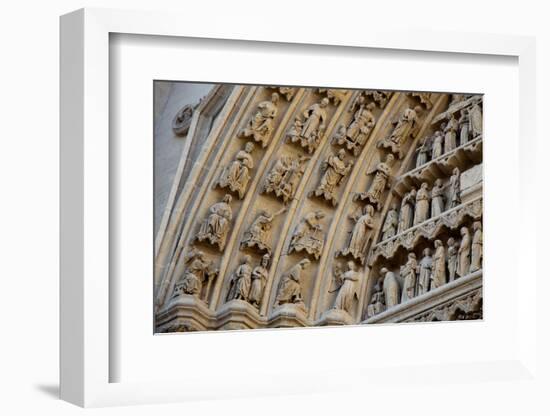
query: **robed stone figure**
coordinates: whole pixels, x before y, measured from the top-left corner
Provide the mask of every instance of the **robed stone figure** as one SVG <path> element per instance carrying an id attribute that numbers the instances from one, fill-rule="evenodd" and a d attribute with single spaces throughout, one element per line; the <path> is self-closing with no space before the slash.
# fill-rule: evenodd
<path id="1" fill-rule="evenodd" d="M 278 306 L 286 304 L 294 304 L 304 309 L 306 308 L 303 300 L 301 284 L 302 274 L 303 270 L 309 266 L 310 262 L 308 259 L 303 259 L 289 270 L 282 278 L 279 284 L 278 290 L 275 301 L 275 305 Z"/>

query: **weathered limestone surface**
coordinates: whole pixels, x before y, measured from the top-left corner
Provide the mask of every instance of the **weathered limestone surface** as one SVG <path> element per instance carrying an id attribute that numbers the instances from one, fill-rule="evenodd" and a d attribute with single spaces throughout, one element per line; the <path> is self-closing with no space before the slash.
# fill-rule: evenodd
<path id="1" fill-rule="evenodd" d="M 179 165 L 170 178 L 155 178 L 156 196 L 166 208 L 156 230 L 155 259 L 155 323 L 157 332 L 174 332 L 452 320 L 482 318 L 483 229 L 482 96 L 455 94 L 267 86 L 216 85 L 197 105 L 173 97 L 173 85 L 158 84 L 155 112 L 155 132 L 160 144 L 170 128 L 173 136 L 186 144 L 173 147 Z M 162 148 L 154 165 L 169 163 Z M 173 183 L 167 198 L 164 182 Z M 163 167 L 155 175 L 164 175 Z"/>

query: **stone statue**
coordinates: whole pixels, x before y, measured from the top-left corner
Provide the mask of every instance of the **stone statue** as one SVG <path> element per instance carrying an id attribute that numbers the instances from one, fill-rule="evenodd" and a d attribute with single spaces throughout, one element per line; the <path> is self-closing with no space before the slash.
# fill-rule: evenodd
<path id="1" fill-rule="evenodd" d="M 286 211 L 286 206 L 281 209 L 274 214 L 270 214 L 266 211 L 262 211 L 255 219 L 249 228 L 245 233 L 243 239 L 240 244 L 241 248 L 248 247 L 257 247 L 258 250 L 265 251 L 270 255 L 272 250 L 271 243 L 271 233 L 272 223 L 275 217 Z"/>
<path id="2" fill-rule="evenodd" d="M 360 260 L 363 265 L 364 263 L 368 244 L 371 239 L 371 231 L 374 226 L 374 209 L 371 205 L 367 205 L 363 208 L 362 215 L 358 217 L 354 216 L 350 216 L 350 218 L 355 220 L 356 222 L 352 232 L 348 247 L 342 250 L 340 254 L 345 256 L 349 254 L 356 260 Z"/>
<path id="3" fill-rule="evenodd" d="M 370 302 L 367 307 L 367 318 L 372 317 L 384 311 L 385 309 L 385 300 L 384 293 L 382 289 L 382 283 L 383 277 L 376 282 L 374 287 Z"/>
<path id="4" fill-rule="evenodd" d="M 389 271 L 385 267 L 381 269 L 381 273 L 384 277 L 383 288 L 386 305 L 387 308 L 390 308 L 399 304 L 400 302 L 400 286 L 398 281 L 393 271 Z"/>
<path id="5" fill-rule="evenodd" d="M 192 247 L 189 252 L 185 257 L 185 270 L 182 276 L 175 286 L 173 296 L 176 297 L 183 294 L 191 295 L 200 298 L 207 297 L 208 293 L 202 294 L 204 284 L 210 281 L 217 276 L 218 270 L 214 268 L 214 262 L 207 260 L 203 252 Z"/>
<path id="6" fill-rule="evenodd" d="M 445 211 L 445 189 L 442 183 L 442 180 L 438 178 L 435 182 L 431 192 L 431 218 L 435 217 L 439 215 Z"/>
<path id="7" fill-rule="evenodd" d="M 461 187 L 460 180 L 460 176 L 461 176 L 459 168 L 455 167 L 452 175 L 449 182 L 450 192 L 450 208 L 453 208 L 461 204 L 460 187 Z"/>
<path id="8" fill-rule="evenodd" d="M 353 120 L 347 129 L 345 127 L 338 133 L 334 136 L 334 143 L 341 145 L 345 145 L 348 150 L 352 150 L 354 155 L 358 155 L 362 146 L 365 144 L 376 122 L 376 119 L 371 111 L 375 108 L 375 103 L 369 103 L 367 106 L 365 97 L 360 96 L 357 102 L 359 106 L 358 110 L 355 113 Z"/>
<path id="9" fill-rule="evenodd" d="M 239 300 L 248 301 L 252 280 L 252 273 L 251 258 L 249 255 L 245 255 L 242 264 L 240 264 L 234 273 L 232 280 L 231 278 L 230 286 L 227 297 L 227 301 L 235 300 Z"/>
<path id="10" fill-rule="evenodd" d="M 470 233 L 467 227 L 462 227 L 460 231 L 462 237 L 458 251 L 458 263 L 457 272 L 458 276 L 463 277 L 467 275 L 469 271 L 470 267 L 470 258 L 471 242 L 471 238 Z"/>
<path id="11" fill-rule="evenodd" d="M 249 171 L 254 168 L 254 162 L 251 153 L 254 148 L 254 142 L 247 142 L 244 149 L 239 151 L 236 156 L 234 161 L 224 168 L 217 183 L 222 188 L 228 188 L 233 192 L 238 192 L 239 198 L 242 199 L 245 193 L 250 177 Z"/>
<path id="12" fill-rule="evenodd" d="M 368 175 L 375 173 L 375 175 L 369 189 L 366 193 L 362 193 L 356 196 L 362 200 L 367 200 L 380 210 L 381 198 L 385 189 L 390 187 L 390 179 L 391 171 L 394 161 L 394 157 L 392 154 L 388 154 L 386 158 L 385 162 L 379 162 L 374 169 L 367 172 Z"/>
<path id="13" fill-rule="evenodd" d="M 404 155 L 402 147 L 409 137 L 414 136 L 419 128 L 419 116 L 422 112 L 422 108 L 417 105 L 414 109 L 410 108 L 407 109 L 403 112 L 398 120 L 392 123 L 395 127 L 389 137 L 383 139 L 378 143 L 378 147 L 382 147 L 390 149 L 392 153 L 397 154 L 400 160 Z"/>
<path id="14" fill-rule="evenodd" d="M 470 131 L 469 130 L 469 123 L 470 123 L 468 111 L 465 109 L 461 109 L 460 112 L 460 117 L 458 121 L 460 134 L 460 146 L 465 145 L 469 140 Z"/>
<path id="15" fill-rule="evenodd" d="M 298 88 L 292 87 L 284 87 L 270 86 L 266 88 L 268 88 L 275 89 L 279 91 L 279 93 L 283 95 L 287 101 L 290 101 L 294 96 Z"/>
<path id="16" fill-rule="evenodd" d="M 302 219 L 296 228 L 290 242 L 289 253 L 290 254 L 294 251 L 299 252 L 305 250 L 309 255 L 314 255 L 315 259 L 319 259 L 324 243 L 323 229 L 319 222 L 326 215 L 321 211 L 316 211 L 306 214 Z"/>
<path id="17" fill-rule="evenodd" d="M 326 107 L 329 105 L 329 98 L 323 98 L 320 103 L 316 103 L 310 106 L 302 115 L 305 121 L 301 121 L 300 117 L 296 117 L 294 125 L 287 134 L 287 137 L 294 143 L 298 142 L 302 147 L 307 149 L 308 153 L 313 153 L 318 147 L 326 129 L 327 115 Z"/>
<path id="18" fill-rule="evenodd" d="M 416 201 L 414 218 L 413 225 L 419 224 L 425 221 L 429 218 L 430 210 L 430 193 L 428 189 L 428 183 L 425 182 L 421 184 L 421 188 L 417 191 L 416 196 Z"/>
<path id="19" fill-rule="evenodd" d="M 458 249 L 455 241 L 452 237 L 447 240 L 447 265 L 449 276 L 449 282 L 454 281 L 457 272 L 458 260 Z"/>
<path id="20" fill-rule="evenodd" d="M 382 237 L 381 241 L 386 240 L 395 236 L 398 224 L 398 217 L 397 206 L 395 202 L 387 213 L 382 229 Z"/>
<path id="21" fill-rule="evenodd" d="M 301 290 L 301 277 L 302 271 L 310 265 L 310 261 L 307 259 L 303 259 L 289 270 L 282 278 L 279 284 L 278 291 L 275 301 L 275 305 L 278 306 L 285 304 L 294 304 L 296 305 L 305 311 L 305 306 Z"/>
<path id="22" fill-rule="evenodd" d="M 226 194 L 221 202 L 219 202 L 211 206 L 209 210 L 209 214 L 202 224 L 196 237 L 197 240 L 201 242 L 207 240 L 210 244 L 218 246 L 219 251 L 223 251 L 232 219 L 232 210 L 229 204 L 230 204 L 232 199 L 231 195 Z"/>
<path id="23" fill-rule="evenodd" d="M 447 118 L 448 118 L 448 122 L 445 126 L 444 153 L 450 152 L 456 148 L 456 135 L 458 128 L 458 122 L 453 114 L 449 114 Z"/>
<path id="24" fill-rule="evenodd" d="M 239 132 L 239 137 L 248 138 L 252 138 L 257 142 L 261 142 L 263 148 L 269 144 L 270 137 L 274 129 L 274 119 L 278 113 L 277 104 L 280 96 L 276 93 L 272 93 L 270 101 L 263 101 L 258 104 L 256 112 L 249 121 L 246 127 Z"/>
<path id="25" fill-rule="evenodd" d="M 433 139 L 432 150 L 432 160 L 434 160 L 440 157 L 443 153 L 443 141 L 444 137 L 442 132 L 439 130 L 434 133 Z"/>
<path id="26" fill-rule="evenodd" d="M 421 166 L 422 166 L 428 162 L 431 148 L 430 141 L 431 141 L 429 137 L 426 137 L 417 150 L 416 167 L 417 168 Z"/>
<path id="27" fill-rule="evenodd" d="M 405 194 L 401 202 L 400 216 L 398 228 L 398 234 L 406 230 L 412 226 L 412 224 L 414 213 L 414 209 L 416 201 L 416 190 L 412 189 L 409 193 Z"/>
<path id="28" fill-rule="evenodd" d="M 268 267 L 270 259 L 270 254 L 264 254 L 261 261 L 260 265 L 256 266 L 253 270 L 251 276 L 252 281 L 249 294 L 249 303 L 258 308 L 259 308 L 262 298 L 264 290 L 268 277 Z"/>
<path id="29" fill-rule="evenodd" d="M 412 252 L 408 254 L 408 259 L 405 265 L 402 267 L 400 272 L 403 279 L 403 288 L 401 298 L 401 303 L 405 302 L 415 297 L 415 293 L 417 281 L 417 272 L 418 266 L 417 259 L 415 253 Z"/>
<path id="30" fill-rule="evenodd" d="M 471 257 L 470 272 L 474 272 L 480 270 L 482 267 L 483 243 L 482 229 L 482 225 L 480 221 L 473 222 L 473 227 L 474 233 L 472 238 L 471 251 Z"/>
<path id="31" fill-rule="evenodd" d="M 420 261 L 419 266 L 419 271 L 418 286 L 417 295 L 421 295 L 427 293 L 429 290 L 433 263 L 430 248 L 425 248 L 423 252 L 423 257 Z"/>
<path id="32" fill-rule="evenodd" d="M 374 90 L 373 91 L 369 90 L 364 92 L 364 96 L 370 96 L 378 105 L 380 109 L 384 109 L 386 105 L 390 98 L 391 94 L 390 92 Z"/>
<path id="33" fill-rule="evenodd" d="M 341 149 L 337 155 L 330 155 L 323 163 L 321 168 L 324 172 L 324 173 L 318 186 L 315 190 L 310 193 L 310 196 L 314 195 L 318 197 L 323 196 L 325 200 L 330 201 L 334 207 L 337 205 L 337 199 L 335 193 L 336 189 L 340 184 L 345 176 L 347 176 L 350 171 L 353 164 L 353 161 L 346 163 L 345 158 L 345 150 Z"/>
<path id="34" fill-rule="evenodd" d="M 446 262 L 445 249 L 441 240 L 435 240 L 434 244 L 435 250 L 432 260 L 433 261 L 430 290 L 438 288 L 442 286 L 446 283 Z"/>
<path id="35" fill-rule="evenodd" d="M 309 160 L 309 158 L 304 156 L 297 157 L 287 156 L 282 156 L 276 163 L 265 179 L 264 186 L 262 192 L 269 193 L 273 193 L 278 197 L 282 198 L 285 204 L 294 197 L 295 192 L 299 182 L 305 170 L 305 162 Z"/>
<path id="36" fill-rule="evenodd" d="M 348 261 L 348 270 L 342 274 L 334 276 L 339 287 L 337 296 L 334 302 L 333 309 L 343 310 L 349 314 L 351 314 L 354 299 L 358 299 L 357 286 L 360 275 L 354 262 L 352 261 Z"/>
<path id="37" fill-rule="evenodd" d="M 474 139 L 475 138 L 482 134 L 482 126 L 483 120 L 481 107 L 479 101 L 476 101 L 472 106 L 468 112 L 469 116 L 469 129 Z"/>
<path id="38" fill-rule="evenodd" d="M 326 94 L 326 95 L 329 100 L 333 100 L 334 105 L 338 106 L 340 102 L 341 102 L 348 92 L 348 90 L 342 89 L 336 89 L 318 88 L 318 92 L 321 94 Z"/>

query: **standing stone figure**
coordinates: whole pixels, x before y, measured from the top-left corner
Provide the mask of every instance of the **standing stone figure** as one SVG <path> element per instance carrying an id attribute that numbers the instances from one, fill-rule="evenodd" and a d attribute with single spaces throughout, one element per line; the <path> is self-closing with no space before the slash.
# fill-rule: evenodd
<path id="1" fill-rule="evenodd" d="M 353 150 L 354 155 L 358 154 L 361 148 L 367 140 L 376 122 L 376 120 L 372 112 L 375 107 L 375 103 L 370 103 L 365 106 L 366 101 L 365 97 L 360 96 L 357 102 L 359 105 L 359 109 L 355 112 L 354 119 L 347 129 L 344 127 L 333 139 L 336 144 L 345 145 L 348 150 Z"/>
<path id="2" fill-rule="evenodd" d="M 398 234 L 406 230 L 412 226 L 412 224 L 414 213 L 414 209 L 416 201 L 416 190 L 412 189 L 409 193 L 405 194 L 401 202 L 400 216 L 398 228 Z"/>
<path id="3" fill-rule="evenodd" d="M 468 142 L 470 133 L 469 127 L 469 123 L 470 123 L 468 111 L 466 109 L 462 109 L 461 111 L 460 109 L 460 117 L 458 121 L 460 134 L 460 146 L 464 145 Z"/>
<path id="4" fill-rule="evenodd" d="M 252 274 L 251 257 L 248 255 L 246 255 L 243 260 L 243 264 L 239 265 L 235 272 L 231 281 L 230 286 L 227 297 L 227 301 L 235 300 L 239 300 L 248 301 L 252 280 L 251 278 Z"/>
<path id="5" fill-rule="evenodd" d="M 448 114 L 448 122 L 445 127 L 444 152 L 447 153 L 451 151 L 456 148 L 456 136 L 458 128 L 458 122 L 453 114 Z"/>
<path id="6" fill-rule="evenodd" d="M 477 221 L 473 223 L 473 228 L 474 232 L 472 240 L 471 251 L 471 259 L 470 272 L 474 272 L 482 268 L 482 259 L 483 245 L 482 226 L 481 222 Z"/>
<path id="7" fill-rule="evenodd" d="M 238 192 L 239 198 L 242 199 L 246 190 L 250 177 L 249 171 L 254 168 L 254 162 L 251 153 L 254 148 L 254 142 L 247 142 L 244 150 L 240 150 L 237 154 L 234 161 L 224 168 L 217 183 L 222 188 L 229 187 L 232 192 Z"/>
<path id="8" fill-rule="evenodd" d="M 482 134 L 482 128 L 483 120 L 481 107 L 479 101 L 476 101 L 472 106 L 469 112 L 469 129 L 474 139 L 475 138 Z"/>
<path id="9" fill-rule="evenodd" d="M 458 251 L 458 263 L 457 272 L 458 276 L 463 277 L 467 275 L 469 271 L 470 265 L 471 236 L 469 231 L 467 227 L 462 227 L 460 231 L 462 237 Z"/>
<path id="10" fill-rule="evenodd" d="M 432 160 L 434 160 L 441 156 L 443 153 L 443 139 L 444 137 L 442 131 L 438 130 L 439 131 L 436 131 L 433 137 L 432 150 Z"/>
<path id="11" fill-rule="evenodd" d="M 270 258 L 270 254 L 265 254 L 262 258 L 261 263 L 253 269 L 251 277 L 252 281 L 249 294 L 249 303 L 258 308 L 259 308 L 268 276 L 268 270 L 267 268 L 269 264 Z"/>
<path id="12" fill-rule="evenodd" d="M 434 244 L 435 248 L 435 251 L 432 259 L 433 263 L 431 279 L 431 285 L 430 290 L 438 288 L 442 286 L 446 283 L 446 262 L 445 249 L 441 240 L 435 240 Z"/>
<path id="13" fill-rule="evenodd" d="M 460 187 L 461 187 L 460 180 L 460 171 L 458 167 L 453 168 L 453 173 L 450 179 L 449 185 L 450 189 L 450 208 L 453 208 L 461 204 Z"/>
<path id="14" fill-rule="evenodd" d="M 359 280 L 359 274 L 356 269 L 356 264 L 352 261 L 348 261 L 348 269 L 339 279 L 341 283 L 339 290 L 332 308 L 346 311 L 347 313 L 351 314 L 353 302 L 354 298 L 358 298 L 357 289 L 357 283 Z"/>
<path id="15" fill-rule="evenodd" d="M 341 149 L 337 155 L 330 155 L 323 163 L 321 167 L 324 173 L 318 186 L 310 195 L 323 196 L 327 201 L 331 201 L 332 205 L 336 207 L 337 201 L 335 192 L 345 176 L 347 176 L 353 164 L 353 161 L 346 163 L 345 158 L 346 155 L 345 150 Z"/>
<path id="16" fill-rule="evenodd" d="M 320 143 L 326 129 L 327 115 L 326 107 L 329 105 L 329 99 L 325 97 L 321 101 L 310 106 L 302 115 L 304 121 L 297 117 L 293 126 L 290 130 L 287 135 L 293 143 L 299 142 L 302 147 L 307 148 L 309 154 L 313 153 Z"/>
<path id="17" fill-rule="evenodd" d="M 381 140 L 378 144 L 378 147 L 390 148 L 392 153 L 397 154 L 400 159 L 403 157 L 403 152 L 402 147 L 408 138 L 415 134 L 419 126 L 419 116 L 423 110 L 420 106 L 416 106 L 414 109 L 410 108 L 407 109 L 403 112 L 398 120 L 392 123 L 395 127 L 389 137 Z"/>
<path id="18" fill-rule="evenodd" d="M 449 282 L 453 282 L 456 276 L 458 262 L 458 249 L 455 241 L 452 237 L 447 240 L 447 265 L 449 276 Z"/>
<path id="19" fill-rule="evenodd" d="M 301 275 L 303 270 L 309 266 L 310 262 L 308 259 L 303 259 L 289 270 L 282 278 L 279 284 L 278 291 L 275 301 L 275 305 L 278 306 L 285 304 L 294 304 L 305 310 L 305 306 L 301 291 Z"/>
<path id="20" fill-rule="evenodd" d="M 442 184 L 442 180 L 438 178 L 435 182 L 431 192 L 431 218 L 435 217 L 439 215 L 445 211 L 445 193 L 444 188 Z"/>
<path id="21" fill-rule="evenodd" d="M 364 264 L 367 246 L 371 238 L 370 233 L 374 225 L 374 209 L 371 205 L 367 205 L 363 208 L 362 215 L 358 217 L 350 216 L 350 218 L 355 219 L 356 223 L 351 234 L 351 236 L 348 247 L 341 251 L 341 255 L 346 255 L 351 254 L 354 259 L 359 260 Z"/>
<path id="22" fill-rule="evenodd" d="M 381 271 L 381 273 L 384 277 L 383 287 L 386 305 L 387 308 L 390 308 L 399 304 L 400 302 L 400 288 L 399 283 L 393 271 L 388 271 L 388 269 L 384 267 Z"/>
<path id="23" fill-rule="evenodd" d="M 363 200 L 367 199 L 368 200 L 379 209 L 380 208 L 381 198 L 386 188 L 390 188 L 389 180 L 391 173 L 391 168 L 395 160 L 393 154 L 388 154 L 386 158 L 385 162 L 379 162 L 374 169 L 367 172 L 367 175 L 375 174 L 374 178 L 367 192 L 358 195 L 359 199 Z"/>
<path id="24" fill-rule="evenodd" d="M 382 229 L 382 241 L 391 238 L 396 235 L 396 231 L 398 224 L 398 216 L 397 207 L 395 202 L 387 213 Z"/>
<path id="25" fill-rule="evenodd" d="M 184 294 L 191 295 L 201 299 L 202 289 L 205 283 L 211 281 L 218 273 L 212 261 L 207 260 L 203 252 L 193 247 L 191 249 L 185 258 L 185 263 L 186 267 L 183 275 L 180 280 L 176 283 L 173 296 L 175 297 Z M 204 296 L 208 296 L 207 292 Z"/>
<path id="26" fill-rule="evenodd" d="M 226 194 L 221 202 L 219 202 L 211 206 L 209 210 L 209 214 L 202 224 L 196 237 L 197 241 L 201 241 L 207 240 L 210 244 L 218 246 L 219 251 L 223 251 L 232 218 L 232 210 L 229 204 L 230 204 L 232 199 L 231 195 Z"/>
<path id="27" fill-rule="evenodd" d="M 427 293 L 429 290 L 433 263 L 430 248 L 425 248 L 423 252 L 423 257 L 420 261 L 419 267 L 419 271 L 418 286 L 417 295 L 421 295 Z"/>
<path id="28" fill-rule="evenodd" d="M 372 317 L 384 311 L 385 309 L 385 298 L 384 293 L 382 288 L 382 284 L 383 278 L 380 278 L 376 283 L 373 289 L 373 294 L 372 294 L 370 302 L 367 307 L 367 318 Z"/>
<path id="29" fill-rule="evenodd" d="M 403 278 L 403 287 L 401 299 L 401 303 L 405 302 L 415 297 L 415 293 L 417 281 L 417 273 L 418 265 L 415 253 L 412 252 L 408 254 L 408 259 L 406 263 L 401 270 L 401 275 Z"/>
<path id="30" fill-rule="evenodd" d="M 294 195 L 299 181 L 305 170 L 305 162 L 309 160 L 309 158 L 304 156 L 297 157 L 287 156 L 283 156 L 279 159 L 278 159 L 274 166 L 267 176 L 265 180 L 262 192 L 269 193 L 274 193 L 277 197 L 281 197 L 285 205 Z"/>
<path id="31" fill-rule="evenodd" d="M 428 189 L 428 183 L 425 182 L 421 184 L 421 188 L 417 191 L 416 196 L 416 201 L 414 219 L 413 225 L 417 225 L 425 221 L 429 218 L 430 210 L 430 193 Z"/>
<path id="32" fill-rule="evenodd" d="M 323 229 L 319 222 L 326 215 L 321 211 L 314 211 L 305 215 L 297 226 L 291 239 L 289 249 L 289 254 L 294 251 L 298 252 L 305 250 L 308 254 L 312 254 L 317 259 L 320 257 L 324 243 L 324 237 L 322 234 Z"/>
<path id="33" fill-rule="evenodd" d="M 417 150 L 416 167 L 417 168 L 427 163 L 429 159 L 429 156 L 431 148 L 430 141 L 431 141 L 429 137 L 426 137 Z"/>
<path id="34" fill-rule="evenodd" d="M 271 233 L 272 223 L 275 217 L 286 211 L 285 206 L 274 214 L 270 214 L 266 211 L 262 211 L 255 219 L 247 231 L 245 232 L 244 237 L 240 244 L 241 248 L 246 247 L 256 247 L 261 251 L 266 251 L 269 255 L 272 249 L 271 244 Z"/>
<path id="35" fill-rule="evenodd" d="M 278 113 L 277 104 L 280 96 L 276 93 L 271 94 L 271 101 L 263 101 L 258 104 L 256 112 L 249 121 L 246 127 L 239 132 L 239 137 L 248 138 L 252 137 L 257 142 L 261 142 L 263 148 L 268 145 L 270 137 L 274 128 L 274 119 Z"/>

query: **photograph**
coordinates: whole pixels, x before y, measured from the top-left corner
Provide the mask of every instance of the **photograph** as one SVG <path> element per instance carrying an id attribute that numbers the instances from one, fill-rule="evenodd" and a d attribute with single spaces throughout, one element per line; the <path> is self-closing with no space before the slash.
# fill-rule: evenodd
<path id="1" fill-rule="evenodd" d="M 154 333 L 163 333 L 454 321 L 483 319 L 483 93 L 474 92 L 432 92 L 349 89 L 320 86 L 245 85 L 153 80 L 154 210 Z"/>

